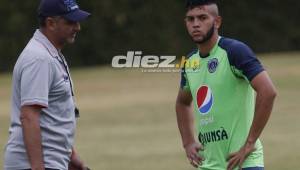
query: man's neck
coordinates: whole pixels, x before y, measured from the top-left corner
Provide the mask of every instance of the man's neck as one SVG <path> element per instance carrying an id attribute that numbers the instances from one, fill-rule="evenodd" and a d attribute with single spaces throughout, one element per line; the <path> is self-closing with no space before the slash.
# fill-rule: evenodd
<path id="1" fill-rule="evenodd" d="M 217 42 L 219 37 L 219 35 L 218 34 L 214 34 L 211 38 L 211 39 L 206 42 L 201 44 L 197 44 L 199 50 L 201 55 L 205 56 L 209 55 L 210 52 Z"/>
<path id="2" fill-rule="evenodd" d="M 59 51 L 61 51 L 61 50 L 63 47 L 64 46 L 59 44 L 61 43 L 57 43 L 59 42 L 54 38 L 55 37 L 50 34 L 52 33 L 50 33 L 46 30 L 44 28 L 40 28 L 40 30 L 47 38 L 55 48 Z"/>

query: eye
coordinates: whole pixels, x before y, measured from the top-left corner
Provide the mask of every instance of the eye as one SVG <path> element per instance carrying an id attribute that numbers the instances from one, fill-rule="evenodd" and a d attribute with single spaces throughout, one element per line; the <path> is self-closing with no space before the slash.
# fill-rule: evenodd
<path id="1" fill-rule="evenodd" d="M 186 16 L 185 20 L 188 22 L 193 22 L 195 18 L 191 16 Z"/>
<path id="2" fill-rule="evenodd" d="M 198 16 L 198 19 L 202 21 L 206 20 L 208 17 L 205 15 L 200 15 L 202 16 Z"/>

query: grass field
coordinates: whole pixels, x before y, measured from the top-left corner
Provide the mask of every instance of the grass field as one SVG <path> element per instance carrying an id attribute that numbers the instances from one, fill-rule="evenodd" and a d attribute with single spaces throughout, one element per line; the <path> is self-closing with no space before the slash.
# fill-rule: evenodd
<path id="1" fill-rule="evenodd" d="M 108 67 L 96 68 L 71 70 L 76 87 L 76 99 L 81 111 L 81 117 L 78 124 L 76 138 L 76 147 L 84 161 L 94 170 L 192 170 L 186 159 L 181 144 L 179 133 L 177 128 L 174 108 L 175 98 L 177 94 L 179 77 L 178 73 L 143 73 L 139 70 L 112 69 Z M 260 55 L 263 63 L 274 81 L 279 93 L 272 116 L 261 138 L 265 149 L 265 161 L 267 170 L 294 170 L 299 169 L 300 149 L 300 108 L 300 53 L 286 53 L 284 54 L 276 54 Z M 11 75 L 0 74 L 0 147 L 3 148 L 7 140 L 9 121 Z M 0 152 L 0 161 L 1 169 L 3 164 L 3 152 Z"/>

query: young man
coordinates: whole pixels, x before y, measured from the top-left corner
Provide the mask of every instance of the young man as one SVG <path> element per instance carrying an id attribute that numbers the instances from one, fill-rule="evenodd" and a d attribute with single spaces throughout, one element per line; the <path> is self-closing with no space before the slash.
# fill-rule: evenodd
<path id="1" fill-rule="evenodd" d="M 61 52 L 64 45 L 73 43 L 77 34 L 80 30 L 80 26 L 79 22 L 87 18 L 90 14 L 80 9 L 74 0 L 41 0 L 39 10 L 40 29 L 36 30 L 33 36 L 19 57 L 15 65 L 13 75 L 13 87 L 12 102 L 11 125 L 9 131 L 9 139 L 5 151 L 5 156 L 4 169 L 7 170 L 46 170 L 66 170 L 70 169 L 83 170 L 87 169 L 84 164 L 79 158 L 73 147 L 74 135 L 76 123 L 75 116 L 75 106 L 73 96 L 72 82 L 67 64 Z"/>
<path id="2" fill-rule="evenodd" d="M 176 108 L 178 125 L 181 135 L 184 148 L 188 159 L 193 166 L 203 170 L 230 170 L 235 169 L 256 170 L 260 170 L 264 169 L 263 156 L 263 148 L 258 138 L 266 124 L 270 116 L 276 94 L 275 89 L 268 75 L 252 51 L 246 45 L 239 41 L 218 36 L 218 30 L 221 25 L 221 17 L 219 16 L 218 7 L 214 0 L 188 0 L 185 21 L 186 27 L 191 38 L 196 43 L 198 48 L 190 54 L 182 71 L 181 84 L 176 103 Z M 254 90 L 256 93 L 256 99 L 254 102 Z M 190 63 L 199 63 L 199 65 L 194 65 Z"/>

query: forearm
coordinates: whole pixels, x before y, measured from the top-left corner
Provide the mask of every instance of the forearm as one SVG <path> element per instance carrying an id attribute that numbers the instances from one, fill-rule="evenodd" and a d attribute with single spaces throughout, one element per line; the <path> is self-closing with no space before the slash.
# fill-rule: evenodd
<path id="1" fill-rule="evenodd" d="M 195 142 L 194 131 L 194 117 L 192 109 L 190 106 L 178 103 L 176 105 L 177 121 L 179 130 L 181 135 L 182 141 L 184 147 L 187 145 Z"/>
<path id="2" fill-rule="evenodd" d="M 25 117 L 24 115 L 21 119 L 23 132 L 23 138 L 26 150 L 32 170 L 44 170 L 44 166 L 42 150 L 41 137 L 41 132 L 39 122 L 39 117 Z M 24 113 L 22 114 L 26 114 L 28 113 Z"/>
<path id="3" fill-rule="evenodd" d="M 252 125 L 247 139 L 247 143 L 252 144 L 254 144 L 262 132 L 264 128 L 268 121 L 272 111 L 273 105 L 275 98 L 276 94 L 272 92 L 266 94 L 261 92 L 262 93 L 258 93 L 256 97 L 256 103 L 254 116 Z"/>
<path id="4" fill-rule="evenodd" d="M 43 158 L 41 140 L 41 133 L 39 124 L 36 122 L 24 121 L 23 126 L 23 135 L 25 146 L 30 163 L 33 170 L 42 170 L 44 169 Z"/>

